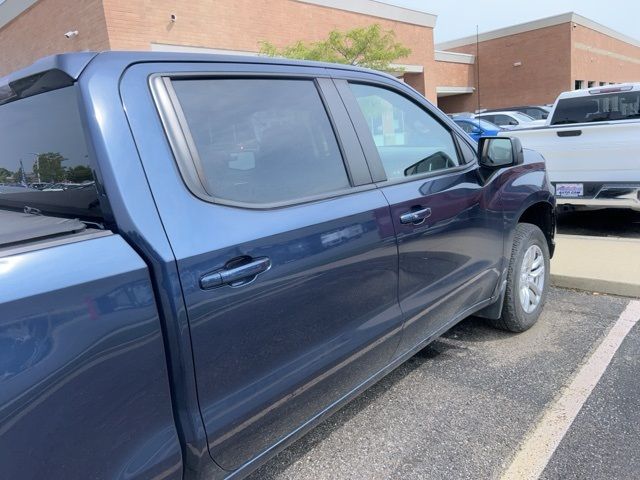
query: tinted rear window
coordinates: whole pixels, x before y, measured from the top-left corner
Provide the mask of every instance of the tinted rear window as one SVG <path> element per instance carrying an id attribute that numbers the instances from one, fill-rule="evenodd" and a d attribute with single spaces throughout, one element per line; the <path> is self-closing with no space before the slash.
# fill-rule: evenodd
<path id="1" fill-rule="evenodd" d="M 100 221 L 102 217 L 92 169 L 79 113 L 76 86 L 70 86 L 0 105 L 0 208 Z"/>
<path id="2" fill-rule="evenodd" d="M 525 108 L 521 110 L 521 111 L 536 120 L 542 119 L 546 119 L 548 116 L 548 112 L 542 109 L 536 108 Z"/>
<path id="3" fill-rule="evenodd" d="M 215 199 L 253 205 L 296 201 L 309 197 L 331 193 L 348 188 L 350 184 L 336 138 L 319 94 L 312 80 L 263 79 L 204 79 L 200 80 L 176 80 L 172 82 L 198 153 L 199 169 L 205 189 Z"/>
<path id="4" fill-rule="evenodd" d="M 607 94 L 602 94 L 585 97 L 564 98 L 559 101 L 553 116 L 551 124 L 554 125 L 595 122 L 640 118 L 640 92 L 626 92 Z"/>

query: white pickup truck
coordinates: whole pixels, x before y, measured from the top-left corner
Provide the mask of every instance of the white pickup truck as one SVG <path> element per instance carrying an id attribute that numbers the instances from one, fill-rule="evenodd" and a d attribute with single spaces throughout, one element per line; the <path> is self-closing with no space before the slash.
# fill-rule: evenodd
<path id="1" fill-rule="evenodd" d="M 506 131 L 499 134 L 519 138 L 524 147 L 536 150 L 544 156 L 551 181 L 555 188 L 558 204 L 566 209 L 577 208 L 630 208 L 640 211 L 640 83 L 629 83 L 565 92 L 559 95 L 549 116 L 545 126 Z"/>

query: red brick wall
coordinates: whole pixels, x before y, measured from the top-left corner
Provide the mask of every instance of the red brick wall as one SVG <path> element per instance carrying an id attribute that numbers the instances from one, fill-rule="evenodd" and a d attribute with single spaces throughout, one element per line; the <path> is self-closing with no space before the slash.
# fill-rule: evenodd
<path id="1" fill-rule="evenodd" d="M 418 73 L 411 73 L 405 72 L 403 76 L 403 81 L 415 89 L 423 93 L 424 93 L 425 83 L 425 76 L 424 72 Z"/>
<path id="2" fill-rule="evenodd" d="M 473 94 L 464 94 L 460 95 L 456 95 L 438 98 L 438 107 L 442 110 L 447 113 L 475 112 L 477 108 L 477 97 Z"/>
<path id="3" fill-rule="evenodd" d="M 412 49 L 410 56 L 397 62 L 424 66 L 424 74 L 407 74 L 407 82 L 436 102 L 436 86 L 476 86 L 476 66 L 434 61 L 433 32 L 431 28 L 288 0 L 113 0 L 41 0 L 0 30 L 0 76 L 25 66 L 45 55 L 66 51 L 120 49 L 150 50 L 150 43 L 157 43 L 236 50 L 257 51 L 261 39 L 283 46 L 300 39 L 310 41 L 323 39 L 332 28 L 342 30 L 378 23 L 386 29 L 392 29 L 400 42 Z M 561 91 L 573 89 L 575 79 L 611 82 L 640 81 L 640 48 L 579 25 L 567 23 L 482 42 L 479 53 L 480 73 L 480 96 L 482 108 L 497 108 L 520 104 L 551 103 Z M 474 111 L 477 107 L 477 93 L 440 98 L 438 105 L 446 111 Z M 457 52 L 476 54 L 476 44 L 451 49 Z M 70 30 L 79 30 L 79 36 L 68 40 L 63 34 Z M 172 13 L 178 16 L 175 24 L 169 20 Z M 514 62 L 522 62 L 522 66 L 514 67 Z"/>
<path id="4" fill-rule="evenodd" d="M 452 86 L 467 87 L 475 85 L 475 68 L 473 64 L 458 63 L 442 61 L 436 61 L 434 65 L 433 70 L 438 86 Z"/>
<path id="5" fill-rule="evenodd" d="M 571 88 L 571 28 L 569 23 L 563 24 L 480 42 L 476 68 L 479 60 L 480 76 L 480 92 L 481 108 L 497 108 L 525 104 L 543 104 L 552 102 L 560 92 Z M 478 108 L 477 93 L 474 94 L 441 99 L 440 105 L 447 111 L 473 111 Z M 451 49 L 457 52 L 476 54 L 476 44 Z M 522 62 L 522 66 L 514 67 L 515 62 Z"/>
<path id="6" fill-rule="evenodd" d="M 438 86 L 447 87 L 474 87 L 476 83 L 475 76 L 475 65 L 471 64 L 459 63 L 440 61 L 435 61 L 435 74 Z M 472 98 L 472 94 L 464 94 L 438 98 L 438 107 L 447 113 L 451 112 L 472 111 L 467 108 Z"/>
<path id="7" fill-rule="evenodd" d="M 572 67 L 571 72 L 572 80 L 584 80 L 584 86 L 587 87 L 587 81 L 621 82 L 640 81 L 640 47 L 635 46 L 580 25 L 572 29 Z"/>
<path id="8" fill-rule="evenodd" d="M 540 104 L 553 102 L 560 92 L 574 89 L 574 80 L 583 80 L 585 88 L 588 81 L 601 82 L 617 82 L 640 81 L 640 47 L 625 42 L 578 24 L 574 27 L 572 22 L 487 41 L 480 43 L 480 95 L 482 108 L 497 108 L 523 104 Z M 438 105 L 447 112 L 472 111 L 478 108 L 476 94 L 441 98 Z M 475 55 L 477 47 L 473 44 L 451 50 Z M 514 67 L 513 62 L 522 61 L 522 66 Z M 452 73 L 443 73 L 443 79 Z"/>
<path id="9" fill-rule="evenodd" d="M 393 29 L 398 40 L 413 51 L 411 55 L 397 62 L 425 66 L 425 71 L 430 71 L 434 62 L 433 29 L 421 26 L 288 0 L 144 0 L 41 0 L 0 30 L 0 76 L 29 64 L 45 55 L 62 52 L 84 50 L 150 50 L 150 43 L 157 43 L 247 51 L 259 51 L 259 40 L 269 41 L 280 47 L 298 40 L 313 41 L 323 39 L 331 29 L 347 30 L 356 27 L 379 23 L 385 29 Z M 412 78 L 413 86 L 435 101 L 436 80 L 432 74 Z M 64 33 L 70 30 L 79 30 L 79 35 L 72 39 L 65 38 Z M 178 16 L 175 24 L 170 21 L 170 14 Z"/>
<path id="10" fill-rule="evenodd" d="M 111 49 L 138 50 L 148 50 L 151 43 L 157 43 L 250 51 L 259 51 L 259 40 L 269 41 L 280 47 L 300 40 L 314 41 L 326 38 L 327 33 L 333 29 L 346 30 L 375 23 L 394 31 L 398 40 L 413 51 L 409 57 L 397 61 L 399 63 L 431 66 L 434 62 L 433 29 L 425 27 L 287 0 L 219 0 L 215 2 L 187 0 L 104 0 Z M 435 79 L 428 74 L 420 90 L 435 101 Z M 175 23 L 170 23 L 170 16 L 173 12 L 178 17 Z"/>
<path id="11" fill-rule="evenodd" d="M 0 76 L 4 75 L 30 64 L 42 57 L 50 54 L 82 50 L 106 50 L 109 45 L 104 13 L 101 0 L 40 0 L 29 9 L 0 29 Z M 78 29 L 79 35 L 68 40 L 63 34 Z"/>

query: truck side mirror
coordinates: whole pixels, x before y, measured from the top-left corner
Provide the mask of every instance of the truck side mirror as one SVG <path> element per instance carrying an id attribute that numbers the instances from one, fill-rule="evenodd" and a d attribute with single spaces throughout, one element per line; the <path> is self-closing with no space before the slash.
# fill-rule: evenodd
<path id="1" fill-rule="evenodd" d="M 524 157 L 523 148 L 519 139 L 514 137 L 482 137 L 478 143 L 478 152 L 479 164 L 483 167 L 492 169 L 496 169 L 511 166 L 519 165 L 524 163 Z"/>

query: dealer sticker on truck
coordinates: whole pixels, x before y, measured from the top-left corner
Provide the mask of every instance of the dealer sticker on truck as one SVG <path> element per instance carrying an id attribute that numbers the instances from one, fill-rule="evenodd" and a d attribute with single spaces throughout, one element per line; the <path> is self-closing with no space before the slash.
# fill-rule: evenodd
<path id="1" fill-rule="evenodd" d="M 584 191 L 582 183 L 560 183 L 556 185 L 556 196 L 561 197 L 578 197 L 583 196 L 583 191 Z"/>

